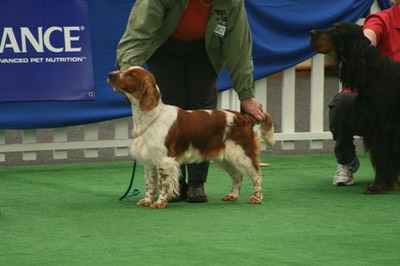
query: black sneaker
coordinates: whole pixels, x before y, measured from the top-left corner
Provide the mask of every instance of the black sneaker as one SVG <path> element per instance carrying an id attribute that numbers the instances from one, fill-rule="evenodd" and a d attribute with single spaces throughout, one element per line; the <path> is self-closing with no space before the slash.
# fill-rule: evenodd
<path id="1" fill-rule="evenodd" d="M 206 194 L 205 193 L 203 184 L 201 184 L 197 186 L 189 186 L 188 191 L 187 189 L 186 201 L 190 203 L 203 203 L 208 202 L 208 199 Z"/>

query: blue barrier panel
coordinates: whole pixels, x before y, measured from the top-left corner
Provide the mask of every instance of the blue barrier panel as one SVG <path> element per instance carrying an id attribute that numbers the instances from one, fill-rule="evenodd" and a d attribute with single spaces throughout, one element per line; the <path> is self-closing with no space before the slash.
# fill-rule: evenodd
<path id="1" fill-rule="evenodd" d="M 63 47 L 62 40 L 66 33 L 70 39 L 70 48 L 74 49 L 82 46 L 82 50 L 88 51 L 81 41 L 85 40 L 86 45 L 91 43 L 92 63 L 87 55 L 81 55 L 74 51 L 67 54 L 65 46 L 62 57 L 86 57 L 83 63 L 93 66 L 74 76 L 57 68 L 55 62 L 50 63 L 54 67 L 51 78 L 59 79 L 58 84 L 49 83 L 49 72 L 39 69 L 45 65 L 39 62 L 34 64 L 37 69 L 36 76 L 12 70 L 13 64 L 7 64 L 7 68 L 0 70 L 0 84 L 4 83 L 5 76 L 13 75 L 15 80 L 24 80 L 25 84 L 31 84 L 35 80 L 42 81 L 41 91 L 47 94 L 56 93 L 65 85 L 70 91 L 86 100 L 93 89 L 89 81 L 79 75 L 89 75 L 93 70 L 96 99 L 92 101 L 82 100 L 64 95 L 66 100 L 30 102 L 35 98 L 36 91 L 28 97 L 17 95 L 29 101 L 7 102 L 0 102 L 0 129 L 48 128 L 90 123 L 127 116 L 131 114 L 130 106 L 125 105 L 122 95 L 114 93 L 106 81 L 108 72 L 115 70 L 115 52 L 117 44 L 125 29 L 130 11 L 135 0 L 19 0 L 2 0 L 1 9 L 12 8 L 13 14 L 0 13 L 0 34 L 3 43 L 5 28 L 14 26 L 4 24 L 5 18 L 15 16 L 21 11 L 24 15 L 19 22 L 18 26 L 33 25 L 28 27 L 34 37 L 25 37 L 31 46 L 42 46 L 36 34 L 39 32 L 38 27 L 42 27 L 40 34 L 60 37 L 61 43 L 50 42 L 55 49 Z M 323 1 L 307 0 L 300 1 L 286 0 L 245 0 L 246 7 L 253 38 L 254 79 L 256 80 L 295 65 L 314 55 L 315 51 L 309 47 L 309 29 L 331 26 L 334 22 L 350 21 L 355 22 L 366 14 L 374 0 L 350 0 L 346 1 L 328 0 Z M 219 91 L 232 87 L 229 76 L 225 69 L 218 80 Z M 87 3 L 89 7 L 89 26 L 84 22 L 68 21 L 80 13 L 88 18 L 85 10 Z M 32 13 L 42 14 L 46 24 L 41 25 L 33 21 L 24 21 L 36 17 Z M 4 48 L 8 53 L 11 49 L 11 33 L 7 33 Z M 43 39 L 43 50 L 49 50 L 50 55 L 36 55 L 32 57 L 55 57 L 51 51 L 53 47 L 46 47 Z M 56 7 L 53 15 L 45 12 L 50 6 Z M 7 93 L 8 88 L 0 85 L 1 96 Z M 18 37 L 21 31 L 14 28 L 13 34 Z M 61 22 L 56 22 L 59 16 L 65 15 Z M 88 32 L 90 26 L 90 40 L 85 39 Z M 21 41 L 17 41 L 19 49 L 23 49 Z M 76 86 L 68 82 L 83 82 Z M 26 89 L 21 85 L 16 90 Z M 26 30 L 25 36 L 31 36 Z M 33 39 L 40 43 L 37 45 Z"/>

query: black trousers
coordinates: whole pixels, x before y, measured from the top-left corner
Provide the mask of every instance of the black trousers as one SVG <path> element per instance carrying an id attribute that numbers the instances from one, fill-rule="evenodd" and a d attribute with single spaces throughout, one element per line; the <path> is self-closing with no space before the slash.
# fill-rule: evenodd
<path id="1" fill-rule="evenodd" d="M 330 130 L 333 135 L 333 139 L 336 141 L 334 149 L 335 154 L 338 164 L 350 164 L 356 156 L 354 141 L 354 136 L 356 135 L 361 136 L 360 132 L 356 132 L 353 121 L 353 112 L 355 101 L 357 94 L 352 92 L 341 92 L 335 96 L 333 100 L 329 103 L 329 116 Z"/>
<path id="2" fill-rule="evenodd" d="M 153 74 L 160 89 L 164 103 L 177 106 L 181 108 L 189 110 L 200 109 L 215 109 L 217 106 L 217 91 L 216 84 L 218 76 L 210 62 L 205 47 L 204 40 L 189 42 L 180 42 L 170 39 L 154 53 L 147 63 L 149 69 Z M 188 164 L 187 168 L 188 184 L 193 186 L 206 182 L 209 165 L 209 161 L 197 164 Z M 186 176 L 186 171 L 185 166 L 181 166 L 182 175 L 181 182 L 185 180 Z"/>

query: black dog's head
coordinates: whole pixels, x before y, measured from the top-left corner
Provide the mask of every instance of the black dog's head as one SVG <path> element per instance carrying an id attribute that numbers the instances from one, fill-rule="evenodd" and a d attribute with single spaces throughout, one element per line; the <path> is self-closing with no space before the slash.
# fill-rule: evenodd
<path id="1" fill-rule="evenodd" d="M 333 27 L 326 29 L 314 29 L 310 31 L 310 46 L 318 52 L 325 54 L 331 52 L 335 52 L 340 74 L 340 78 L 343 84 L 351 88 L 360 87 L 365 83 L 366 73 L 365 56 L 364 54 L 366 49 L 372 45 L 369 39 L 364 36 L 362 27 L 356 24 L 350 23 L 336 23 Z"/>
<path id="2" fill-rule="evenodd" d="M 326 29 L 314 29 L 310 31 L 310 44 L 317 52 L 325 54 L 334 51 L 338 54 L 346 54 L 355 49 L 362 48 L 366 48 L 370 45 L 370 41 L 364 36 L 363 32 L 362 27 L 356 24 L 352 23 L 335 23 L 333 27 Z"/>

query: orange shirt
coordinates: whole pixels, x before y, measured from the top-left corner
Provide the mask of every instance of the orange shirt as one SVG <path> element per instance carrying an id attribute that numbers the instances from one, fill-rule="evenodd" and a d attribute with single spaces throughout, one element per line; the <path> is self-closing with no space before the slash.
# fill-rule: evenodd
<path id="1" fill-rule="evenodd" d="M 211 0 L 190 0 L 188 5 L 182 16 L 178 25 L 175 31 L 171 36 L 174 40 L 181 41 L 194 41 L 202 39 L 205 37 L 205 34 L 208 17 L 210 13 L 211 7 Z"/>

